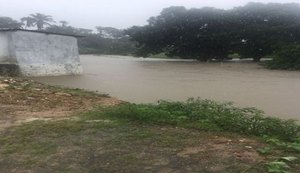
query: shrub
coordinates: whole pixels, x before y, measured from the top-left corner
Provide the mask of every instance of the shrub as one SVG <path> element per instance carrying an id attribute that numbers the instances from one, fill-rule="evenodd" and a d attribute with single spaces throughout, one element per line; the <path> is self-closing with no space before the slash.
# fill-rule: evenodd
<path id="1" fill-rule="evenodd" d="M 102 109 L 101 115 L 118 118 L 122 118 L 139 121 L 140 122 L 168 124 L 194 128 L 202 130 L 210 130 L 234 132 L 250 135 L 261 136 L 265 135 L 287 141 L 292 141 L 298 137 L 299 137 L 300 127 L 294 120 L 283 120 L 271 117 L 266 117 L 263 112 L 254 108 L 238 108 L 229 103 L 220 103 L 210 100 L 194 99 L 190 99 L 185 102 L 176 102 L 160 101 L 156 104 L 137 104 L 127 103 Z M 99 113 L 94 114 L 96 119 Z"/>
<path id="2" fill-rule="evenodd" d="M 275 69 L 294 70 L 300 70 L 300 45 L 298 44 L 292 44 L 290 45 L 282 46 L 281 48 L 274 52 L 272 60 L 266 63 L 266 66 L 271 69 Z"/>

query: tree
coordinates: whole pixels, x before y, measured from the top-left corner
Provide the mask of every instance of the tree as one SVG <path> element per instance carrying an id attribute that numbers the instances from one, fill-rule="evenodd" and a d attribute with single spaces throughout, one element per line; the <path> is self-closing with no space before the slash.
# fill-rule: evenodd
<path id="1" fill-rule="evenodd" d="M 92 34 L 92 30 L 89 29 L 77 28 L 70 26 L 61 26 L 55 25 L 51 25 L 44 29 L 47 31 L 55 33 L 67 34 L 74 35 L 88 36 L 88 35 Z"/>
<path id="2" fill-rule="evenodd" d="M 80 35 L 88 35 L 92 34 L 93 30 L 89 29 L 81 28 L 76 28 L 76 32 Z"/>
<path id="3" fill-rule="evenodd" d="M 163 10 L 159 16 L 155 17 L 151 17 L 148 21 L 148 25 L 141 27 L 133 27 L 125 31 L 133 40 L 138 41 L 137 45 L 139 49 L 138 54 L 146 56 L 150 54 L 164 52 L 170 56 L 179 56 L 183 58 L 191 58 L 206 61 L 210 59 L 225 59 L 230 49 L 230 41 L 231 33 L 230 20 L 225 17 L 226 11 L 213 8 L 192 9 L 188 10 L 183 7 L 171 7 Z"/>
<path id="4" fill-rule="evenodd" d="M 52 25 L 47 27 L 46 26 L 45 30 L 51 32 L 65 34 L 78 35 L 85 36 L 83 37 L 78 39 L 79 52 L 81 53 L 88 54 L 108 54 L 127 55 L 133 53 L 135 50 L 135 43 L 129 40 L 129 37 L 125 35 L 119 29 L 108 27 L 104 27 L 100 30 L 106 31 L 104 35 L 104 32 L 97 33 L 93 33 L 93 30 L 81 28 L 77 28 L 70 26 Z M 111 34 L 107 35 L 109 34 L 107 33 L 113 33 Z"/>
<path id="5" fill-rule="evenodd" d="M 46 31 L 55 33 L 66 34 L 74 35 L 78 34 L 79 36 L 79 34 L 76 28 L 69 26 L 63 26 L 65 27 L 56 25 L 50 25 L 52 26 L 47 26 L 49 27 L 45 28 Z"/>
<path id="6" fill-rule="evenodd" d="M 62 27 L 66 27 L 68 24 L 68 22 L 66 21 L 59 21 L 59 24 L 60 22 Z"/>
<path id="7" fill-rule="evenodd" d="M 17 28 L 21 28 L 22 25 L 23 24 L 17 21 L 12 19 L 13 18 L 7 17 L 0 17 L 0 28 L 7 28 L 5 29 L 13 28 L 13 29 Z"/>
<path id="8" fill-rule="evenodd" d="M 119 29 L 111 27 L 105 27 L 97 26 L 96 28 L 98 32 L 102 37 L 113 38 L 115 39 L 123 37 L 124 35 L 123 31 Z"/>
<path id="9" fill-rule="evenodd" d="M 253 58 L 254 61 L 258 61 L 264 56 L 272 54 L 278 47 L 278 42 L 299 42 L 299 34 L 300 22 L 299 24 L 300 16 L 300 8 L 299 4 L 285 4 L 271 3 L 267 4 L 259 3 L 248 3 L 247 5 L 230 10 L 230 14 L 232 19 L 236 19 L 236 23 L 237 31 L 236 35 L 239 37 L 239 42 L 236 46 L 236 49 L 239 54 L 246 58 Z"/>
<path id="10" fill-rule="evenodd" d="M 267 4 L 257 3 L 249 3 L 247 5 L 228 10 L 224 10 L 206 7 L 199 9 L 186 9 L 183 7 L 172 7 L 164 9 L 158 16 L 149 18 L 147 25 L 140 27 L 135 26 L 125 31 L 137 44 L 138 50 L 137 55 L 142 56 L 163 52 L 170 56 L 178 56 L 182 58 L 191 58 L 203 61 L 212 59 L 221 60 L 226 59 L 229 53 L 239 53 L 242 57 L 251 58 L 255 61 L 259 61 L 264 56 L 269 55 L 277 49 L 280 42 L 300 44 L 300 8 L 299 4 L 285 4 L 271 3 Z"/>
<path id="11" fill-rule="evenodd" d="M 37 14 L 30 14 L 30 16 L 28 17 L 32 18 L 33 22 L 33 24 L 35 27 L 36 25 L 38 30 L 42 30 L 43 29 L 45 25 L 52 25 L 50 24 L 56 22 L 51 18 L 53 17 L 49 15 L 45 15 L 40 13 L 35 13 Z"/>
<path id="12" fill-rule="evenodd" d="M 273 59 L 270 61 L 266 62 L 266 66 L 269 68 L 274 69 L 295 70 L 300 70 L 300 45 L 298 44 L 289 44 L 287 45 L 283 45 L 274 52 L 272 56 L 273 56 Z"/>
<path id="13" fill-rule="evenodd" d="M 31 17 L 24 17 L 20 19 L 23 24 L 25 29 L 31 27 L 33 27 L 35 22 L 35 20 Z"/>

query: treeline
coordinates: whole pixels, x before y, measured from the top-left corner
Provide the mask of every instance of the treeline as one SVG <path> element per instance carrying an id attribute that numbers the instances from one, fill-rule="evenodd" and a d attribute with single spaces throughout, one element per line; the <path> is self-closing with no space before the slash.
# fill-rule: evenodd
<path id="1" fill-rule="evenodd" d="M 51 32 L 59 33 L 79 35 L 86 36 L 78 39 L 79 52 L 82 54 L 103 54 L 126 55 L 130 55 L 136 51 L 135 42 L 131 40 L 128 35 L 125 35 L 123 30 L 110 27 L 99 27 L 101 26 L 96 27 L 97 32 L 94 34 L 93 30 L 80 28 L 76 28 L 69 26 L 63 26 L 51 25 L 44 30 Z"/>
<path id="2" fill-rule="evenodd" d="M 79 51 L 82 54 L 108 54 L 127 55 L 131 54 L 136 51 L 135 42 L 130 40 L 128 35 L 125 35 L 123 30 L 110 27 L 96 27 L 96 32 L 90 29 L 78 28 L 70 26 L 67 21 L 62 21 L 56 22 L 50 15 L 46 15 L 39 13 L 35 13 L 37 14 L 32 14 L 26 17 L 21 18 L 20 21 L 15 20 L 9 17 L 0 17 L 0 29 L 7 28 L 16 28 L 40 30 L 45 31 L 57 33 L 86 36 L 78 39 Z"/>
<path id="3" fill-rule="evenodd" d="M 131 55 L 147 57 L 158 54 L 173 57 L 196 59 L 200 61 L 208 61 L 213 60 L 222 61 L 233 57 L 244 58 L 251 58 L 255 61 L 259 61 L 264 57 L 272 58 L 272 61 L 265 63 L 269 68 L 294 69 L 300 69 L 300 8 L 299 4 L 293 3 L 286 4 L 272 3 L 267 4 L 259 3 L 248 3 L 247 5 L 227 10 L 219 9 L 208 7 L 197 9 L 187 9 L 184 7 L 171 7 L 163 9 L 159 16 L 149 18 L 147 26 L 134 26 L 126 30 L 122 30 L 110 27 L 96 27 L 97 32 L 88 29 L 76 28 L 68 25 L 67 21 L 59 21 L 58 24 L 50 16 L 38 13 L 27 16 L 18 21 L 7 17 L 0 17 L 0 28 L 34 28 L 47 31 L 68 34 L 83 35 L 85 37 L 78 40 L 80 53 Z"/>
<path id="4" fill-rule="evenodd" d="M 299 4 L 285 4 L 271 3 L 267 4 L 257 3 L 250 3 L 244 6 L 226 10 L 205 7 L 200 9 L 187 9 L 184 7 L 170 7 L 163 10 L 158 17 L 152 17 L 148 20 L 148 24 L 142 27 L 136 26 L 129 28 L 126 32 L 132 39 L 137 42 L 138 50 L 135 55 L 142 56 L 146 56 L 163 52 L 168 56 L 177 56 L 183 58 L 188 58 L 197 59 L 201 61 L 216 60 L 223 60 L 228 58 L 230 54 L 235 54 L 242 58 L 253 58 L 254 61 L 259 61 L 262 57 L 271 56 L 278 52 L 282 52 L 282 49 L 299 50 L 300 36 L 300 8 Z"/>

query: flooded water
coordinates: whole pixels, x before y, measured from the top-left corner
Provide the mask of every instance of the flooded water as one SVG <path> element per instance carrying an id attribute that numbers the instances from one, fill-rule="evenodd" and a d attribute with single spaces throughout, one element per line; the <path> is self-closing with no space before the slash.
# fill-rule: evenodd
<path id="1" fill-rule="evenodd" d="M 80 57 L 85 73 L 81 76 L 73 76 L 51 77 L 35 78 L 35 80 L 50 84 L 81 88 L 92 90 L 97 90 L 102 93 L 107 93 L 114 97 L 124 100 L 137 103 L 153 103 L 160 99 L 179 101 L 185 100 L 190 97 L 200 97 L 204 99 L 212 99 L 218 101 L 233 101 L 237 106 L 248 107 L 255 107 L 264 111 L 268 114 L 285 118 L 291 118 L 300 120 L 300 72 L 266 70 L 255 64 L 242 62 L 218 63 L 201 63 L 194 61 L 181 61 L 159 60 L 112 56 L 97 56 L 85 55 Z"/>

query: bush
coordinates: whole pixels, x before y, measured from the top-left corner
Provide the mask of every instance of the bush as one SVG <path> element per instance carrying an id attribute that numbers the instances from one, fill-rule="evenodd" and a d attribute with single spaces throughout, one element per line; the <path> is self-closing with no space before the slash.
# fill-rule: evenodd
<path id="1" fill-rule="evenodd" d="M 202 130 L 209 130 L 222 131 L 235 132 L 249 135 L 262 136 L 266 135 L 272 137 L 282 140 L 288 141 L 292 141 L 298 137 L 299 138 L 300 126 L 292 120 L 283 120 L 276 118 L 266 117 L 263 112 L 254 108 L 239 108 L 235 107 L 230 103 L 218 103 L 210 100 L 190 99 L 185 102 L 176 102 L 160 101 L 156 104 L 136 104 L 128 103 L 106 108 L 101 111 L 101 115 L 118 118 L 122 118 L 139 121 L 140 122 L 166 124 L 175 125 L 194 128 Z M 95 116 L 89 118 L 96 118 L 99 116 L 99 112 L 92 114 L 88 114 Z"/>
<path id="2" fill-rule="evenodd" d="M 282 46 L 281 48 L 274 52 L 272 60 L 266 63 L 266 66 L 271 69 L 275 69 L 294 70 L 300 70 L 300 45 L 296 44 L 294 44 L 290 45 Z"/>

